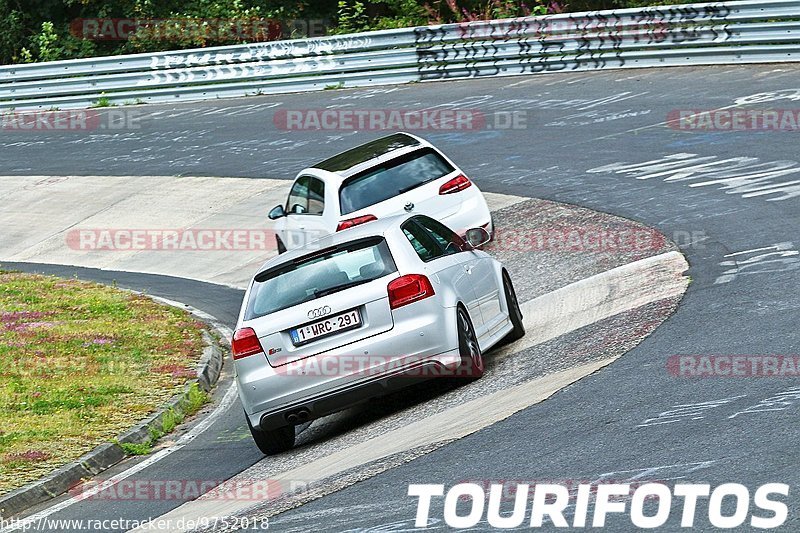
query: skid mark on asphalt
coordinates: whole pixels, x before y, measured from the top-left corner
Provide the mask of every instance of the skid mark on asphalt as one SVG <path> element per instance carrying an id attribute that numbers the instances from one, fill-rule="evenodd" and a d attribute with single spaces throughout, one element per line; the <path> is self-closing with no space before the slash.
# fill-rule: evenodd
<path id="1" fill-rule="evenodd" d="M 794 249 L 793 243 L 787 241 L 764 247 L 726 254 L 719 265 L 727 269 L 715 279 L 714 284 L 722 284 L 732 282 L 740 275 L 746 275 L 781 272 L 793 270 L 800 268 L 800 251 Z"/>
<path id="2" fill-rule="evenodd" d="M 743 198 L 768 196 L 765 201 L 782 201 L 800 196 L 800 180 L 786 180 L 785 176 L 794 176 L 800 173 L 800 163 L 790 160 L 762 162 L 757 157 L 735 157 L 722 159 L 717 156 L 701 156 L 691 153 L 679 153 L 640 163 L 619 162 L 590 169 L 586 173 L 609 173 L 626 175 L 639 180 L 658 178 L 665 182 L 690 181 L 689 187 L 701 187 L 713 185 L 727 194 L 739 194 Z"/>
<path id="3" fill-rule="evenodd" d="M 668 410 L 663 411 L 652 417 L 646 419 L 635 427 L 645 428 L 670 424 L 687 424 L 702 420 L 717 424 L 724 423 L 741 416 L 762 416 L 795 409 L 800 405 L 800 387 L 795 387 L 779 389 L 772 393 L 762 393 L 762 397 L 754 398 L 745 394 L 719 399 L 673 405 Z M 792 374 L 796 374 L 796 366 L 792 362 Z"/>

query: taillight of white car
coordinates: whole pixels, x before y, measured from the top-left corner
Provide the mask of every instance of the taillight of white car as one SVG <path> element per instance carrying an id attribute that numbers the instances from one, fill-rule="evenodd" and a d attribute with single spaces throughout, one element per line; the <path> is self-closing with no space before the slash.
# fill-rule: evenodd
<path id="1" fill-rule="evenodd" d="M 439 190 L 439 195 L 451 194 L 454 193 L 459 192 L 468 188 L 473 184 L 465 175 L 461 174 L 448 181 L 441 186 Z"/>

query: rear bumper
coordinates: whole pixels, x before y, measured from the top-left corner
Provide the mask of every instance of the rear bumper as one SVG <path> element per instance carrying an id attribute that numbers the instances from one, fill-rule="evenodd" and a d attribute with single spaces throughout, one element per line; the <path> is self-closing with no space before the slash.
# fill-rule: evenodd
<path id="1" fill-rule="evenodd" d="M 416 304 L 396 309 L 393 313 L 395 326 L 388 331 L 365 338 L 322 354 L 274 367 L 269 364 L 265 355 L 257 354 L 235 361 L 236 377 L 240 398 L 252 425 L 269 429 L 323 416 L 375 396 L 434 377 L 444 375 L 458 367 L 460 360 L 454 312 L 438 305 L 429 306 Z M 298 420 L 288 420 L 287 416 L 302 410 L 308 411 Z"/>
<path id="2" fill-rule="evenodd" d="M 251 424 L 255 427 L 265 430 L 273 429 L 290 424 L 316 419 L 347 408 L 362 402 L 427 380 L 437 376 L 452 375 L 460 361 L 458 349 L 436 355 L 424 360 L 418 360 L 399 368 L 349 384 L 269 410 L 249 415 Z"/>

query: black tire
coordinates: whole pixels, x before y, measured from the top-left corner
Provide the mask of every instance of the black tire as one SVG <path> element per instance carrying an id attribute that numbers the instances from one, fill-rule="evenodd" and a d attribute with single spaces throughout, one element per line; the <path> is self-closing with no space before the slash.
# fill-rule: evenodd
<path id="1" fill-rule="evenodd" d="M 279 255 L 285 253 L 287 250 L 284 244 L 280 238 L 276 234 L 277 251 Z"/>
<path id="2" fill-rule="evenodd" d="M 247 424 L 256 445 L 263 454 L 268 455 L 274 455 L 291 449 L 295 443 L 295 426 L 286 426 L 271 430 L 264 431 L 253 427 L 250 422 L 249 417 L 245 416 Z"/>
<path id="3" fill-rule="evenodd" d="M 457 310 L 456 324 L 458 332 L 459 351 L 461 356 L 461 364 L 457 372 L 457 377 L 475 380 L 483 376 L 484 372 L 484 364 L 482 355 L 472 323 L 467 312 L 463 307 L 459 306 Z"/>
<path id="4" fill-rule="evenodd" d="M 523 322 L 523 318 L 512 282 L 507 272 L 503 270 L 502 276 L 505 296 L 507 305 L 509 310 L 509 317 L 513 327 L 512 331 L 505 337 L 504 342 L 510 343 L 522 338 L 525 334 L 525 330 Z"/>

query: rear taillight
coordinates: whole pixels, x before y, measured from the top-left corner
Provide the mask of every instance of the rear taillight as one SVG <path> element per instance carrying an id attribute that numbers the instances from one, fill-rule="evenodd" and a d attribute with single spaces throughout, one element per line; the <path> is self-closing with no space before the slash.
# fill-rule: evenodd
<path id="1" fill-rule="evenodd" d="M 440 187 L 439 192 L 440 195 L 449 194 L 461 191 L 470 187 L 472 183 L 467 177 L 461 174 L 445 183 Z"/>
<path id="2" fill-rule="evenodd" d="M 372 221 L 377 220 L 377 218 L 373 215 L 369 214 L 341 221 L 339 223 L 336 231 L 340 231 L 345 229 Z"/>
<path id="3" fill-rule="evenodd" d="M 421 300 L 434 295 L 434 290 L 429 280 L 426 276 L 419 274 L 411 274 L 400 277 L 387 284 L 390 308 L 394 309 Z"/>
<path id="4" fill-rule="evenodd" d="M 232 344 L 232 352 L 234 361 L 251 355 L 263 352 L 263 348 L 261 346 L 255 331 L 251 328 L 241 328 L 234 333 Z"/>

